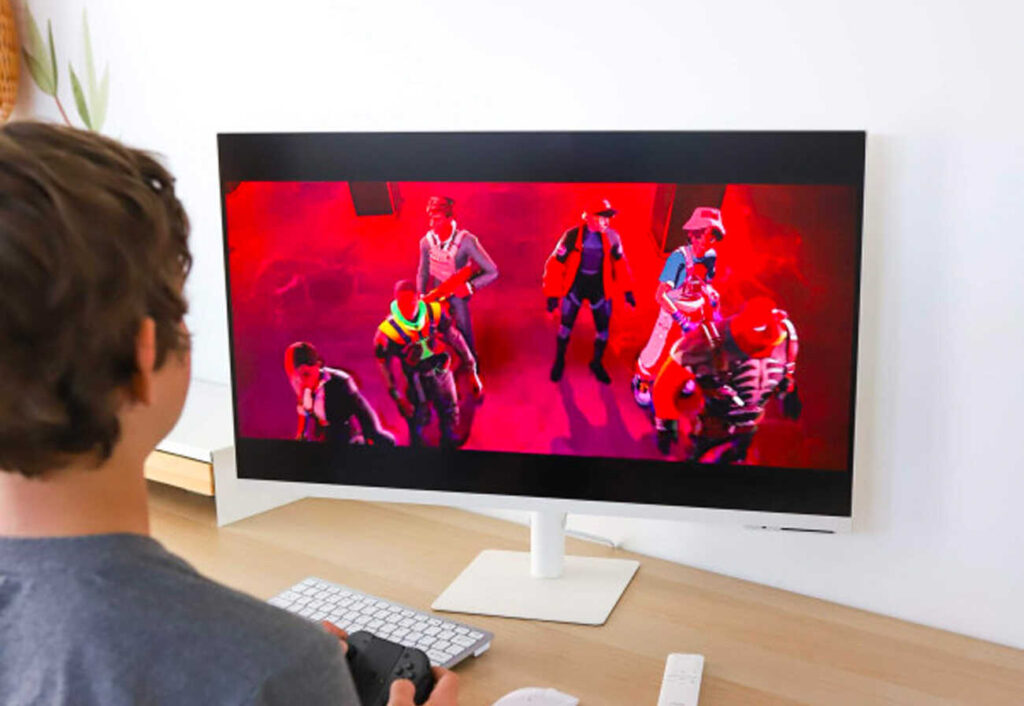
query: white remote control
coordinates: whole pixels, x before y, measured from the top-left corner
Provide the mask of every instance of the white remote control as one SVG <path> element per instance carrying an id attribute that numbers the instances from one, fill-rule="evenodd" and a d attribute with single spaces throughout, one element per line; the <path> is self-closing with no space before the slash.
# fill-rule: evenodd
<path id="1" fill-rule="evenodd" d="M 704 663 L 704 655 L 673 653 L 668 656 L 657 706 L 697 706 Z"/>

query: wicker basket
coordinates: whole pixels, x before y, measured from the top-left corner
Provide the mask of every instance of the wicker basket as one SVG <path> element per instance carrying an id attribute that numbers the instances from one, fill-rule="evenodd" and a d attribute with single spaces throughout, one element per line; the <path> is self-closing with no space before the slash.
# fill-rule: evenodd
<path id="1" fill-rule="evenodd" d="M 13 110 L 17 96 L 19 76 L 19 46 L 17 33 L 16 20 L 9 0 L 0 0 L 0 123 L 5 122 Z"/>

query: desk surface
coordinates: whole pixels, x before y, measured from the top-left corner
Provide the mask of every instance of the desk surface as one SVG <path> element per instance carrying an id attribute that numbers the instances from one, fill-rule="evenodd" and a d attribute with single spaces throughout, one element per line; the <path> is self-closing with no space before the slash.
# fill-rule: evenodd
<path id="1" fill-rule="evenodd" d="M 925 704 L 1024 705 L 1024 652 L 723 576 L 569 538 L 566 551 L 581 555 L 639 558 L 640 570 L 605 626 L 593 627 L 475 616 L 456 616 L 497 634 L 489 652 L 458 667 L 463 706 L 486 706 L 509 691 L 526 686 L 551 686 L 581 698 L 581 706 L 656 704 L 665 658 L 669 652 L 697 652 L 706 655 L 700 706 Z M 424 609 L 482 548 L 526 550 L 529 539 L 525 527 L 447 508 L 306 499 L 218 530 L 212 500 L 151 482 L 151 519 L 153 536 L 211 578 L 265 599 L 311 574 Z"/>

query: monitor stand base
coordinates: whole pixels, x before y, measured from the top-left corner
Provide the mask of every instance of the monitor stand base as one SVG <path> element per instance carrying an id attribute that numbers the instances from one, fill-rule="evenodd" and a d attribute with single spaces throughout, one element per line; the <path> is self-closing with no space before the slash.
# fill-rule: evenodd
<path id="1" fill-rule="evenodd" d="M 604 624 L 639 567 L 639 562 L 633 560 L 564 556 L 564 513 L 533 513 L 531 525 L 531 553 L 490 550 L 482 551 L 474 560 L 432 604 L 434 610 L 593 625 Z"/>

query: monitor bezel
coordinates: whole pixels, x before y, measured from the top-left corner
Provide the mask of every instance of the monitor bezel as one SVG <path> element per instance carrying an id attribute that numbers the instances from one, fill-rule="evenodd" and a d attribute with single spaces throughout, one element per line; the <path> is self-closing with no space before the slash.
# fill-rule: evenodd
<path id="1" fill-rule="evenodd" d="M 319 496 L 527 509 L 556 508 L 564 511 L 658 517 L 733 517 L 732 521 L 836 530 L 846 528 L 852 515 L 866 133 L 862 131 L 821 132 L 647 132 L 227 133 L 218 135 L 223 240 L 235 447 L 238 463 L 252 482 L 285 482 Z M 645 480 L 622 472 L 643 469 L 663 471 L 666 462 L 503 452 L 354 448 L 336 448 L 290 441 L 243 438 L 239 434 L 226 197 L 228 183 L 248 181 L 488 181 L 842 184 L 857 188 L 857 253 L 852 342 L 848 461 L 846 470 L 789 469 L 680 463 L 670 479 L 673 502 L 665 505 L 665 482 L 653 492 Z M 483 464 L 491 475 L 482 485 L 480 469 Z M 409 460 L 418 462 L 413 474 Z"/>

